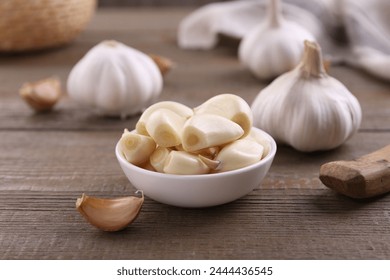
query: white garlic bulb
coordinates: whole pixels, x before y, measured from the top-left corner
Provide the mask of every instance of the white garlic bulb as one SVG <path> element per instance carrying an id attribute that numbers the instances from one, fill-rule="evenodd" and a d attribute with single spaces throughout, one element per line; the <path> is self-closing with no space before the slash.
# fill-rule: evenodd
<path id="1" fill-rule="evenodd" d="M 252 104 L 252 109 L 254 116 L 254 126 L 264 130 L 269 133 L 280 143 L 285 143 L 300 151 L 308 152 L 320 150 L 327 150 L 335 148 L 342 144 L 356 132 L 360 126 L 362 115 L 361 108 L 358 101 L 343 84 L 326 73 L 323 66 L 321 50 L 317 43 L 305 41 L 305 50 L 301 63 L 293 70 L 277 78 L 267 87 L 260 92 Z"/>
<path id="2" fill-rule="evenodd" d="M 162 89 L 163 81 L 161 73 L 154 61 L 147 55 L 137 50 L 115 41 L 104 41 L 94 47 L 74 66 L 69 75 L 67 83 L 67 88 L 69 96 L 76 101 L 86 106 L 94 108 L 100 113 L 107 115 L 111 115 L 124 117 L 138 113 L 155 101 Z"/>
<path id="3" fill-rule="evenodd" d="M 268 17 L 259 25 L 251 30 L 243 39 L 240 44 L 238 53 L 241 63 L 248 68 L 257 78 L 266 80 L 274 78 L 284 73 L 293 69 L 299 62 L 302 56 L 303 50 L 303 40 L 309 40 L 314 41 L 315 39 L 313 35 L 303 27 L 294 22 L 283 18 L 280 8 L 279 0 L 269 0 Z"/>

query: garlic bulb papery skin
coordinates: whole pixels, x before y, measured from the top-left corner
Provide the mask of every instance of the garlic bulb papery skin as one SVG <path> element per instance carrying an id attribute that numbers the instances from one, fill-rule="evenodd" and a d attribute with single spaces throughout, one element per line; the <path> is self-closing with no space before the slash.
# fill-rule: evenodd
<path id="1" fill-rule="evenodd" d="M 163 84 L 163 79 L 159 69 L 152 59 L 147 55 L 135 49 L 115 41 L 104 41 L 94 47 L 74 66 L 69 75 L 67 82 L 67 88 L 70 98 L 83 105 L 90 107 L 95 108 L 97 112 L 104 115 L 125 117 L 140 112 L 145 108 L 154 102 L 161 92 Z"/>
<path id="2" fill-rule="evenodd" d="M 342 83 L 327 74 L 323 67 L 321 50 L 317 43 L 305 41 L 305 50 L 301 63 L 293 70 L 280 76 L 258 94 L 251 107 L 254 115 L 254 126 L 264 130 L 273 136 L 277 142 L 287 144 L 300 151 L 307 152 L 332 149 L 341 145 L 357 131 L 361 122 L 362 114 L 359 102 Z"/>
<path id="3" fill-rule="evenodd" d="M 262 23 L 253 29 L 244 37 L 239 46 L 238 54 L 241 62 L 247 68 L 258 78 L 264 80 L 272 79 L 284 73 L 293 69 L 299 62 L 302 56 L 303 50 L 303 44 L 304 40 L 316 41 L 314 36 L 303 27 L 296 23 L 283 18 L 281 11 L 279 0 L 269 0 L 268 15 Z"/>

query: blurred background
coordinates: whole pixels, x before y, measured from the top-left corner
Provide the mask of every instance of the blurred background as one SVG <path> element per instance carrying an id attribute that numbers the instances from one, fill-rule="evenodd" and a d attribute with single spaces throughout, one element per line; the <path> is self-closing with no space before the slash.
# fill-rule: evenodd
<path id="1" fill-rule="evenodd" d="M 223 0 L 219 1 L 205 0 L 99 0 L 99 6 L 101 7 L 120 6 L 199 6 L 212 2 L 224 2 Z"/>

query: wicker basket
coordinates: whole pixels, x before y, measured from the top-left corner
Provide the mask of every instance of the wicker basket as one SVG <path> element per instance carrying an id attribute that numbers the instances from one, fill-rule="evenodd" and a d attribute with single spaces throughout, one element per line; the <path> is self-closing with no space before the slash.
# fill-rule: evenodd
<path id="1" fill-rule="evenodd" d="M 77 37 L 84 28 L 91 18 L 95 10 L 97 0 L 0 0 L 0 52 L 16 52 L 38 50 L 60 46 L 70 42 Z"/>

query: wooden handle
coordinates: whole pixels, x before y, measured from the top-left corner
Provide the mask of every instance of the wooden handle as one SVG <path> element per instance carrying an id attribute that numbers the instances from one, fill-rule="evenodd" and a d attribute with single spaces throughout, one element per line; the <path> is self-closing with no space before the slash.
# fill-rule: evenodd
<path id="1" fill-rule="evenodd" d="M 351 161 L 338 161 L 326 163 L 320 167 L 320 181 L 328 187 L 347 196 L 354 198 L 367 198 L 377 196 L 386 193 L 390 191 L 390 145 L 389 145 L 381 149 Z"/>

